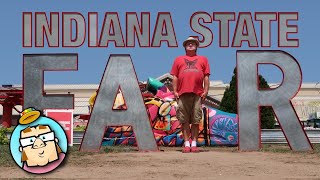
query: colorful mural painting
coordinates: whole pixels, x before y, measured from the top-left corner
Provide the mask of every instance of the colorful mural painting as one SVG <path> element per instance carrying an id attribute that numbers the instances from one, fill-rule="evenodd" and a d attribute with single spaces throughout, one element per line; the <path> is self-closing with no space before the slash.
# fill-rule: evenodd
<path id="1" fill-rule="evenodd" d="M 211 108 L 207 108 L 209 113 L 209 126 L 208 124 L 209 129 L 210 141 L 210 145 L 237 145 L 238 137 L 238 119 L 236 114 L 228 113 L 215 109 Z"/>
<path id="2" fill-rule="evenodd" d="M 177 102 L 172 92 L 163 84 L 155 79 L 149 78 L 146 91 L 142 92 L 147 110 L 149 114 L 150 123 L 152 127 L 155 138 L 158 145 L 167 146 L 181 146 L 184 142 L 180 128 L 180 124 L 176 116 L 176 112 Z M 227 113 L 208 106 L 203 106 L 203 117 L 200 124 L 198 143 L 199 146 L 210 145 L 237 145 L 238 137 L 238 119 L 236 114 Z M 113 145 L 136 145 L 135 137 L 131 126 L 117 126 L 115 127 L 107 127 L 105 135 L 102 145 L 106 146 Z M 117 96 L 117 98 L 122 98 L 122 96 Z"/>

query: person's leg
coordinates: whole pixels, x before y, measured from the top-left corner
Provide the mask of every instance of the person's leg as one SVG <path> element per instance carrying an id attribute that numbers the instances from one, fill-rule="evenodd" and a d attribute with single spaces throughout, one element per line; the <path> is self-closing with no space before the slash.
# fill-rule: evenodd
<path id="1" fill-rule="evenodd" d="M 183 123 L 181 126 L 183 138 L 185 143 L 184 145 L 187 146 L 191 147 L 190 146 L 190 141 L 189 143 L 190 135 L 190 128 L 189 123 Z"/>
<path id="2" fill-rule="evenodd" d="M 192 123 L 191 128 L 192 142 L 191 147 L 191 151 L 194 152 L 199 152 L 199 150 L 197 148 L 197 141 L 199 133 L 199 125 L 201 121 L 202 117 L 201 97 L 196 95 L 195 94 L 194 99 L 193 114 L 191 122 Z"/>
<path id="3" fill-rule="evenodd" d="M 196 142 L 198 138 L 199 132 L 199 124 L 192 124 L 191 127 L 192 141 L 195 141 Z"/>
<path id="4" fill-rule="evenodd" d="M 190 152 L 190 141 L 189 143 L 190 135 L 190 115 L 191 109 L 192 111 L 189 101 L 190 101 L 189 94 L 184 94 L 179 97 L 177 110 L 176 114 L 177 118 L 180 122 L 181 126 L 181 129 L 184 141 L 184 148 L 182 152 Z"/>

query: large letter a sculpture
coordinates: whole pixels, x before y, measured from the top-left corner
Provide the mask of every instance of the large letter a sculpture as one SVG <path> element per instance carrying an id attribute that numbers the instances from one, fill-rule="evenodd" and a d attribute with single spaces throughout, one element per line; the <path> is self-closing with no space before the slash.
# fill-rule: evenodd
<path id="1" fill-rule="evenodd" d="M 79 151 L 98 151 L 101 145 L 105 132 L 107 126 L 129 125 L 133 127 L 134 132 L 138 147 L 140 151 L 157 151 L 158 149 L 149 120 L 148 116 L 137 80 L 136 74 L 130 57 L 129 55 L 111 55 L 107 64 L 104 74 L 100 83 L 99 91 L 97 95 L 84 137 Z M 120 85 L 127 108 L 122 110 L 117 110 L 113 109 L 113 104 Z"/>

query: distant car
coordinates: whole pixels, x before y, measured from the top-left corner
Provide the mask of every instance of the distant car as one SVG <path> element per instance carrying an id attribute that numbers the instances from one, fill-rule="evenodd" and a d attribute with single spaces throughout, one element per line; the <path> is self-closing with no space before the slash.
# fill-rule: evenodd
<path id="1" fill-rule="evenodd" d="M 320 119 L 311 119 L 307 120 L 307 127 L 318 128 L 320 128 Z"/>

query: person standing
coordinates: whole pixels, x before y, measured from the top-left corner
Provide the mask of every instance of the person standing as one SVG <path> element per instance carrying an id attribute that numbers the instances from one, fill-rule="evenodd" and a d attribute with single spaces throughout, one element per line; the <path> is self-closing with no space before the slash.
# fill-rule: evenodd
<path id="1" fill-rule="evenodd" d="M 199 46 L 199 42 L 196 38 L 189 36 L 183 43 L 185 50 L 186 54 L 182 56 L 179 56 L 175 59 L 170 73 L 173 77 L 173 82 L 172 82 L 174 94 L 178 102 L 177 113 L 177 118 L 180 122 L 184 141 L 183 153 L 195 152 L 199 152 L 199 149 L 197 147 L 197 140 L 199 132 L 199 124 L 202 118 L 202 113 L 201 102 L 207 97 L 210 81 L 209 83 L 210 67 L 208 61 L 208 59 L 204 56 L 197 55 L 197 49 Z M 189 142 L 190 138 L 190 133 L 191 135 L 192 143 Z M 190 123 L 191 125 L 191 131 L 190 128 Z"/>

